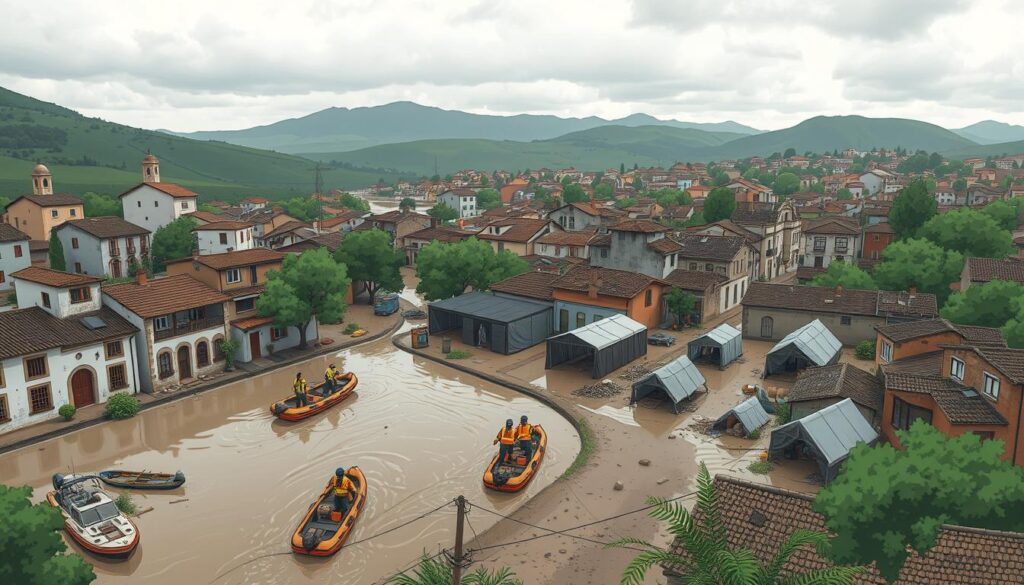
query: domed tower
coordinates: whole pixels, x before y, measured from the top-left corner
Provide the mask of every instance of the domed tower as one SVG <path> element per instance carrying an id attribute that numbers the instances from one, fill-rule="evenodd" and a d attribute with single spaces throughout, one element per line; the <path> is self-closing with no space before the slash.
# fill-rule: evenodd
<path id="1" fill-rule="evenodd" d="M 160 183 L 159 164 L 158 159 L 150 153 L 148 153 L 142 162 L 142 166 L 143 182 L 152 183 Z"/>
<path id="2" fill-rule="evenodd" d="M 53 195 L 52 177 L 51 173 L 46 166 L 40 163 L 35 166 L 32 173 L 33 195 Z"/>

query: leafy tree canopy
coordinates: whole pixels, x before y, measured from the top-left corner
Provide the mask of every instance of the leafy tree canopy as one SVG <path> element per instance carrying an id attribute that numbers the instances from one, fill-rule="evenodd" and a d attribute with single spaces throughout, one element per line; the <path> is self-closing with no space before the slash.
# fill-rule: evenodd
<path id="1" fill-rule="evenodd" d="M 1004 444 L 997 440 L 981 441 L 977 435 L 966 433 L 954 438 L 948 438 L 929 424 L 918 419 L 908 431 L 896 431 L 902 450 L 886 445 L 871 447 L 861 444 L 852 450 L 837 480 L 824 488 L 816 498 L 813 509 L 825 516 L 827 526 L 834 535 L 828 554 L 836 562 L 862 564 L 876 562 L 879 570 L 890 581 L 895 579 L 908 555 L 905 549 L 908 545 L 922 555 L 934 544 L 938 529 L 944 523 L 991 529 L 1024 531 L 1024 515 L 1012 512 L 1024 509 L 1024 469 L 1002 459 Z"/>
<path id="2" fill-rule="evenodd" d="M 783 172 L 778 174 L 773 184 L 773 189 L 774 193 L 780 196 L 784 196 L 789 195 L 798 191 L 800 187 L 800 178 L 796 174 L 789 172 Z"/>
<path id="3" fill-rule="evenodd" d="M 665 188 L 650 193 L 650 196 L 656 200 L 661 206 L 666 207 L 672 205 L 687 205 L 692 203 L 692 198 L 686 193 L 678 189 L 669 188 Z"/>
<path id="4" fill-rule="evenodd" d="M 477 206 L 482 209 L 487 210 L 497 208 L 502 206 L 502 203 L 500 194 L 496 189 L 484 188 L 477 193 Z"/>
<path id="5" fill-rule="evenodd" d="M 346 266 L 347 276 L 354 281 L 363 281 L 369 295 L 368 303 L 372 304 L 378 290 L 399 291 L 405 286 L 399 269 L 404 263 L 404 254 L 395 248 L 388 233 L 377 229 L 350 232 L 344 239 L 335 253 L 335 259 Z"/>
<path id="6" fill-rule="evenodd" d="M 455 220 L 459 218 L 459 211 L 444 203 L 437 203 L 427 211 L 427 214 L 441 222 L 447 223 Z"/>
<path id="7" fill-rule="evenodd" d="M 345 294 L 350 284 L 345 265 L 335 262 L 327 248 L 320 248 L 297 255 L 285 255 L 280 271 L 273 270 L 268 273 L 266 291 L 257 299 L 256 306 L 259 315 L 272 317 L 278 327 L 299 327 L 301 349 L 307 347 L 307 328 L 314 315 L 322 322 L 333 323 L 340 321 L 346 309 Z"/>
<path id="8" fill-rule="evenodd" d="M 400 201 L 399 208 L 402 210 L 415 210 L 417 206 L 416 200 L 410 197 L 405 197 Z"/>
<path id="9" fill-rule="evenodd" d="M 705 203 L 703 213 L 705 218 L 708 223 L 713 223 L 725 219 L 730 219 L 736 208 L 735 194 L 730 190 L 722 187 L 711 190 Z"/>
<path id="10" fill-rule="evenodd" d="M 838 190 L 837 195 L 837 200 L 850 200 L 853 198 L 853 194 L 851 190 L 845 187 Z"/>
<path id="11" fill-rule="evenodd" d="M 580 184 L 573 183 L 564 187 L 562 194 L 563 201 L 566 203 L 581 203 L 590 201 L 589 197 Z"/>
<path id="12" fill-rule="evenodd" d="M 49 248 L 48 252 L 50 268 L 54 270 L 66 271 L 66 259 L 62 242 L 59 238 L 57 230 L 53 229 L 51 233 L 49 241 Z"/>
<path id="13" fill-rule="evenodd" d="M 1014 249 L 1011 232 L 1001 228 L 997 221 L 987 214 L 968 208 L 961 208 L 931 218 L 917 230 L 918 237 L 926 238 L 939 246 L 948 250 L 954 250 L 968 257 L 1000 258 L 1011 254 Z"/>
<path id="14" fill-rule="evenodd" d="M 1021 203 L 1024 203 L 1024 198 L 1018 198 L 1019 200 L 1004 201 L 1000 200 L 993 202 L 981 209 L 981 213 L 990 216 L 1003 229 L 1011 232 L 1017 228 L 1020 222 L 1019 220 L 1021 212 Z"/>
<path id="15" fill-rule="evenodd" d="M 941 316 L 958 324 L 1001 328 L 1020 313 L 1024 299 L 1024 285 L 1010 281 L 994 280 L 986 283 L 972 285 L 965 291 L 957 292 L 952 294 L 941 311 Z"/>
<path id="16" fill-rule="evenodd" d="M 99 194 L 92 192 L 87 192 L 82 196 L 83 204 L 83 208 L 85 217 L 95 217 L 112 216 L 123 217 L 123 210 L 122 205 L 119 199 L 114 197 Z"/>
<path id="17" fill-rule="evenodd" d="M 825 272 L 817 275 L 811 282 L 812 286 L 835 288 L 841 286 L 847 289 L 877 290 L 878 287 L 871 275 L 857 266 L 840 261 L 832 261 Z"/>
<path id="18" fill-rule="evenodd" d="M 370 212 L 370 205 L 366 200 L 349 193 L 342 193 L 339 199 L 339 204 L 343 207 L 359 211 Z"/>
<path id="19" fill-rule="evenodd" d="M 450 243 L 435 241 L 422 248 L 417 255 L 417 275 L 421 280 L 416 290 L 429 300 L 438 300 L 460 295 L 469 287 L 479 291 L 487 290 L 493 283 L 527 271 L 529 267 L 527 263 L 513 253 L 506 251 L 496 254 L 490 244 L 472 237 L 460 242 Z"/>
<path id="20" fill-rule="evenodd" d="M 611 184 L 602 182 L 594 187 L 594 198 L 600 200 L 610 200 L 614 198 L 614 189 Z"/>
<path id="21" fill-rule="evenodd" d="M 900 238 L 914 237 L 918 229 L 937 213 L 937 202 L 933 196 L 929 194 L 926 182 L 921 179 L 914 179 L 895 199 L 889 214 L 889 220 L 894 230 Z"/>
<path id="22" fill-rule="evenodd" d="M 944 250 L 927 239 L 909 239 L 890 243 L 882 253 L 883 261 L 873 269 L 874 280 L 881 290 L 908 290 L 915 286 L 919 291 L 935 294 L 941 307 L 950 294 L 949 284 L 958 280 L 964 263 L 963 255 L 956 251 Z"/>
<path id="23" fill-rule="evenodd" d="M 195 242 L 192 231 L 197 225 L 196 221 L 189 216 L 183 216 L 156 230 L 153 236 L 151 252 L 153 259 L 154 271 L 159 272 L 164 272 L 164 263 L 169 260 L 191 256 L 195 248 Z"/>
<path id="24" fill-rule="evenodd" d="M 696 305 L 696 298 L 693 294 L 678 287 L 673 287 L 665 297 L 665 302 L 668 309 L 673 315 L 677 325 L 682 320 L 687 322 Z"/>
<path id="25" fill-rule="evenodd" d="M 637 199 L 632 197 L 624 197 L 616 201 L 613 206 L 619 209 L 624 209 L 633 205 L 637 204 Z"/>

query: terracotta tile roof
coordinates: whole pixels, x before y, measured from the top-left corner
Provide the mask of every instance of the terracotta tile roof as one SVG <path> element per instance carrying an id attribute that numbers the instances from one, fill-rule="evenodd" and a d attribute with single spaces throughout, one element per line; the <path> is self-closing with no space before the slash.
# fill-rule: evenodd
<path id="1" fill-rule="evenodd" d="M 807 281 L 812 280 L 817 276 L 826 272 L 828 268 L 808 266 L 798 266 L 796 274 L 798 281 Z"/>
<path id="2" fill-rule="evenodd" d="M 654 233 L 670 231 L 670 228 L 649 220 L 637 219 L 626 219 L 608 227 L 608 229 L 616 231 L 636 232 L 645 233 Z"/>
<path id="3" fill-rule="evenodd" d="M 846 363 L 809 368 L 802 371 L 793 385 L 787 398 L 788 402 L 834 398 L 849 398 L 859 405 L 869 408 L 880 414 L 883 406 L 884 387 L 880 379 L 872 374 Z"/>
<path id="4" fill-rule="evenodd" d="M 887 363 L 880 364 L 880 370 L 882 374 L 887 375 L 891 373 L 897 373 L 926 376 L 935 376 L 941 373 L 943 362 L 943 354 L 940 350 L 928 353 L 921 354 Z"/>
<path id="5" fill-rule="evenodd" d="M 104 340 L 127 336 L 138 332 L 137 328 L 109 308 L 104 307 L 99 310 L 80 314 L 62 319 L 55 317 L 40 307 L 21 308 L 0 313 L 0 360 L 56 348 L 72 348 Z M 90 329 L 80 321 L 86 317 L 99 317 L 107 326 L 97 329 Z"/>
<path id="6" fill-rule="evenodd" d="M 1024 349 L 1014 349 L 1005 347 L 989 346 L 974 347 L 974 349 L 1003 373 L 1017 384 L 1024 384 Z"/>
<path id="7" fill-rule="evenodd" d="M 194 198 L 199 196 L 196 193 L 184 187 L 174 183 L 152 182 L 144 182 L 136 185 L 120 194 L 119 197 L 122 197 L 134 191 L 143 186 L 148 186 L 175 198 Z"/>
<path id="8" fill-rule="evenodd" d="M 143 285 L 133 282 L 107 286 L 102 288 L 102 292 L 134 313 L 144 318 L 150 318 L 227 301 L 228 297 L 213 289 L 188 275 L 184 274 L 149 281 Z"/>
<path id="9" fill-rule="evenodd" d="M 544 244 L 568 246 L 587 246 L 596 233 L 593 231 L 554 231 L 541 236 L 536 242 L 540 244 Z"/>
<path id="10" fill-rule="evenodd" d="M 281 262 L 285 255 L 279 250 L 258 247 L 247 250 L 242 250 L 173 260 L 166 262 L 169 264 L 185 262 L 197 262 L 215 270 L 224 270 L 237 267 Z"/>
<path id="11" fill-rule="evenodd" d="M 43 207 L 70 206 L 83 205 L 82 199 L 74 195 L 63 193 L 57 193 L 48 195 L 24 195 L 11 202 L 8 207 L 13 204 L 22 199 L 29 201 L 38 206 Z"/>
<path id="12" fill-rule="evenodd" d="M 273 317 L 251 317 L 236 320 L 231 322 L 231 326 L 235 327 L 243 331 L 246 331 L 260 327 L 273 323 Z"/>
<path id="13" fill-rule="evenodd" d="M 664 279 L 669 285 L 690 291 L 704 292 L 710 287 L 719 285 L 728 281 L 728 277 L 722 274 L 704 271 L 694 271 L 675 269 Z"/>
<path id="14" fill-rule="evenodd" d="M 10 242 L 30 240 L 30 236 L 19 230 L 10 224 L 4 223 L 0 223 L 0 242 Z"/>
<path id="15" fill-rule="evenodd" d="M 370 215 L 367 219 L 368 222 L 377 222 L 392 223 L 400 221 L 412 216 L 417 216 L 429 219 L 429 216 L 412 211 L 394 210 L 380 214 Z"/>
<path id="16" fill-rule="evenodd" d="M 288 221 L 272 231 L 266 234 L 264 234 L 263 239 L 268 239 L 295 231 L 304 228 L 312 228 L 311 224 L 301 221 L 296 220 L 292 221 Z"/>
<path id="17" fill-rule="evenodd" d="M 30 240 L 29 244 L 29 248 L 31 252 L 48 252 L 49 246 L 48 240 Z"/>
<path id="18" fill-rule="evenodd" d="M 265 283 L 252 286 L 239 288 L 233 288 L 222 291 L 224 294 L 229 296 L 233 299 L 239 299 L 260 294 L 266 289 Z"/>
<path id="19" fill-rule="evenodd" d="M 676 237 L 681 247 L 679 254 L 682 258 L 691 259 L 708 260 L 724 262 L 732 261 L 744 246 L 748 245 L 746 240 L 742 237 L 736 236 L 721 236 L 683 233 Z"/>
<path id="20" fill-rule="evenodd" d="M 816 234 L 845 235 L 860 235 L 860 228 L 856 223 L 850 220 L 831 217 L 805 221 L 802 227 L 803 233 Z"/>
<path id="21" fill-rule="evenodd" d="M 500 220 L 491 223 L 476 235 L 477 239 L 522 243 L 526 243 L 554 223 L 549 220 L 545 219 L 521 218 L 509 218 Z M 498 228 L 509 227 L 500 234 L 488 233 L 492 227 Z"/>
<path id="22" fill-rule="evenodd" d="M 895 232 L 891 225 L 887 222 L 880 222 L 875 224 L 870 225 L 865 228 L 865 233 L 887 233 L 894 234 Z"/>
<path id="23" fill-rule="evenodd" d="M 702 226 L 697 226 L 694 231 L 703 231 L 709 228 L 717 226 L 725 232 L 730 232 L 734 235 L 744 237 L 749 243 L 754 244 L 762 240 L 763 236 L 740 225 L 729 219 L 725 219 L 714 223 Z"/>
<path id="24" fill-rule="evenodd" d="M 246 222 L 226 220 L 211 222 L 206 224 L 197 226 L 193 231 L 205 231 L 228 230 L 239 230 L 253 227 L 253 224 Z"/>
<path id="25" fill-rule="evenodd" d="M 249 197 L 242 199 L 242 202 L 259 204 L 262 203 L 264 204 L 269 202 L 269 200 L 265 198 L 261 197 Z"/>
<path id="26" fill-rule="evenodd" d="M 610 234 L 595 234 L 589 242 L 589 246 L 606 247 L 611 246 L 611 238 Z"/>
<path id="27" fill-rule="evenodd" d="M 581 266 L 572 269 L 553 283 L 553 288 L 557 290 L 564 290 L 576 292 L 588 292 L 591 285 L 596 285 L 598 295 L 626 298 L 633 298 L 653 284 L 665 284 L 660 280 L 643 274 L 632 272 L 601 267 Z"/>
<path id="28" fill-rule="evenodd" d="M 731 218 L 734 223 L 741 224 L 774 224 L 778 222 L 779 212 L 776 204 L 768 203 L 744 202 L 737 202 L 736 208 Z"/>
<path id="29" fill-rule="evenodd" d="M 923 320 L 902 322 L 876 327 L 876 331 L 895 342 L 901 342 L 920 337 L 950 332 L 959 333 L 967 343 L 982 345 L 994 345 L 1005 346 L 1005 340 L 998 329 L 985 327 L 956 325 L 944 319 L 927 319 Z"/>
<path id="30" fill-rule="evenodd" d="M 558 274 L 562 274 L 569 269 L 576 266 L 589 265 L 588 259 L 569 256 L 565 257 L 550 257 L 533 254 L 520 257 L 528 263 L 533 270 Z"/>
<path id="31" fill-rule="evenodd" d="M 490 291 L 525 297 L 546 301 L 551 301 L 555 281 L 562 277 L 556 272 L 533 271 L 517 275 L 491 285 Z"/>
<path id="32" fill-rule="evenodd" d="M 103 280 L 95 276 L 65 272 L 35 266 L 31 266 L 10 274 L 10 276 L 24 280 L 54 287 L 63 288 L 87 285 L 97 283 Z"/>
<path id="33" fill-rule="evenodd" d="M 663 255 L 674 254 L 683 251 L 684 247 L 678 242 L 670 238 L 664 237 L 648 243 L 646 247 L 655 252 Z"/>
<path id="34" fill-rule="evenodd" d="M 187 215 L 192 217 L 201 222 L 210 223 L 222 221 L 228 218 L 226 216 L 214 213 L 203 211 L 196 211 Z"/>
<path id="35" fill-rule="evenodd" d="M 415 239 L 420 240 L 450 242 L 457 242 L 466 239 L 475 233 L 446 226 L 437 226 L 435 227 L 428 227 L 411 233 L 404 236 L 404 240 Z"/>
<path id="36" fill-rule="evenodd" d="M 895 294 L 888 291 L 876 291 L 847 289 L 838 294 L 834 288 L 759 282 L 755 282 L 750 284 L 747 292 L 741 301 L 744 306 L 750 306 L 805 311 L 813 311 L 868 316 L 884 316 L 892 312 L 897 312 L 902 315 L 919 315 L 923 317 L 934 317 L 936 313 L 936 302 L 934 294 L 920 293 L 906 296 L 906 306 L 891 302 L 896 299 Z"/>
<path id="37" fill-rule="evenodd" d="M 1024 283 L 1024 259 L 1011 257 L 999 259 L 970 257 L 966 260 L 971 282 L 988 282 L 994 280 L 1003 280 Z"/>
<path id="38" fill-rule="evenodd" d="M 101 239 L 145 235 L 151 234 L 150 230 L 127 221 L 119 217 L 110 216 L 108 217 L 96 217 L 70 220 L 56 227 L 57 230 L 63 229 L 67 226 L 72 226 L 96 237 Z"/>
<path id="39" fill-rule="evenodd" d="M 990 403 L 972 388 L 962 385 L 954 380 L 937 376 L 927 376 L 887 371 L 884 381 L 887 390 L 899 391 L 930 395 L 952 424 L 979 424 L 1006 425 L 1007 421 Z"/>
<path id="40" fill-rule="evenodd" d="M 1021 585 L 1024 572 L 1024 534 L 944 525 L 940 529 L 935 543 L 923 557 L 914 552 L 910 553 L 894 585 Z M 729 477 L 718 474 L 714 481 L 730 547 L 749 549 L 764 563 L 774 557 L 782 543 L 796 530 L 802 529 L 828 532 L 823 516 L 812 510 L 814 496 Z M 785 576 L 831 567 L 831 563 L 819 555 L 810 547 L 800 547 L 782 569 Z M 885 585 L 885 581 L 873 566 L 853 579 L 854 585 Z M 684 550 L 675 542 L 671 550 L 678 555 Z"/>
<path id="41" fill-rule="evenodd" d="M 340 246 L 345 236 L 345 232 L 332 232 L 318 235 L 309 239 L 285 246 L 276 250 L 283 253 L 300 253 L 307 250 L 316 249 L 323 247 L 332 252 L 336 251 Z"/>

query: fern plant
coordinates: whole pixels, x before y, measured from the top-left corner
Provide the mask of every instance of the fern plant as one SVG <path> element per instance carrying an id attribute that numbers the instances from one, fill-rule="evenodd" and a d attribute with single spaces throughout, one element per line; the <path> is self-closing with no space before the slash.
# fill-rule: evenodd
<path id="1" fill-rule="evenodd" d="M 627 566 L 620 581 L 621 585 L 642 585 L 648 570 L 657 565 L 669 568 L 682 576 L 682 582 L 691 585 L 849 585 L 855 576 L 863 571 L 862 567 L 839 566 L 801 574 L 782 574 L 782 567 L 801 546 L 812 545 L 820 552 L 827 541 L 827 534 L 806 530 L 797 530 L 781 545 L 777 553 L 768 563 L 764 563 L 749 550 L 729 547 L 727 539 L 727 531 L 720 509 L 716 490 L 706 466 L 702 463 L 698 474 L 697 509 L 700 513 L 699 520 L 681 504 L 658 498 L 649 498 L 648 503 L 654 506 L 648 514 L 667 525 L 670 532 L 686 551 L 680 556 L 639 539 L 627 538 L 611 543 L 612 547 L 644 548 Z"/>
<path id="2" fill-rule="evenodd" d="M 424 556 L 414 570 L 412 575 L 398 575 L 388 581 L 388 585 L 452 585 L 452 568 L 446 561 Z M 505 566 L 494 571 L 489 571 L 483 568 L 478 568 L 473 572 L 462 577 L 462 583 L 466 585 L 523 585 L 522 581 L 515 577 L 515 573 Z"/>

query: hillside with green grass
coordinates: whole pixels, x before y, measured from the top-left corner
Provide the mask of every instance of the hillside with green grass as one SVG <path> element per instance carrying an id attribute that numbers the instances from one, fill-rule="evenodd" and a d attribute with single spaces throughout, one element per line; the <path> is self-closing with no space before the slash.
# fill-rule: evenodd
<path id="1" fill-rule="evenodd" d="M 989 157 L 998 158 L 1011 155 L 1024 153 L 1024 140 L 1017 140 L 1019 141 L 1005 142 L 993 144 L 977 145 L 970 146 L 943 152 L 946 157 L 961 160 L 974 157 L 981 158 L 985 158 Z"/>
<path id="2" fill-rule="evenodd" d="M 1024 126 L 1007 124 L 1007 123 L 990 120 L 986 120 L 961 128 L 951 130 L 957 134 L 981 145 L 997 144 L 1011 142 L 1024 141 Z"/>
<path id="3" fill-rule="evenodd" d="M 56 190 L 79 194 L 88 191 L 117 194 L 141 181 L 140 161 L 148 150 L 160 158 L 162 180 L 184 185 L 209 198 L 234 199 L 251 195 L 261 195 L 275 198 L 312 192 L 315 162 L 300 157 L 218 142 L 204 142 L 121 125 L 83 116 L 71 110 L 0 88 L 0 195 L 12 198 L 30 191 L 30 171 L 38 160 L 46 164 L 53 173 Z M 325 186 L 332 188 L 352 188 L 371 184 L 383 175 L 379 171 L 336 167 L 324 169 Z"/>

